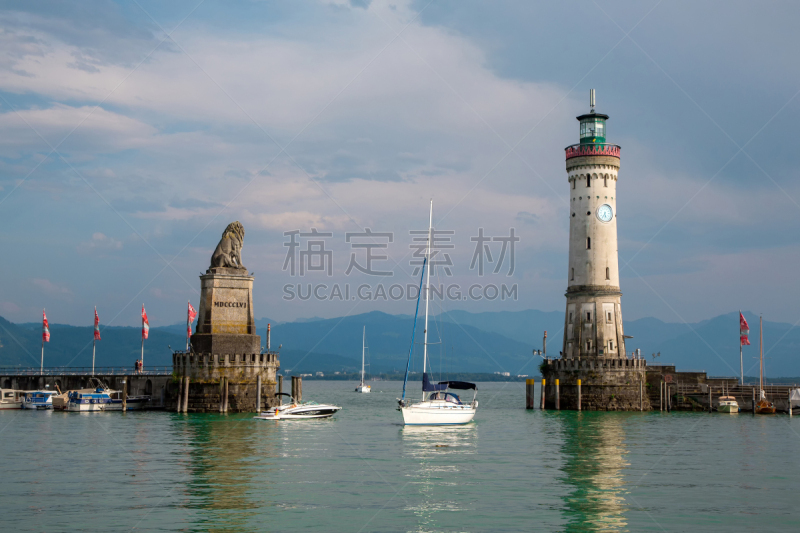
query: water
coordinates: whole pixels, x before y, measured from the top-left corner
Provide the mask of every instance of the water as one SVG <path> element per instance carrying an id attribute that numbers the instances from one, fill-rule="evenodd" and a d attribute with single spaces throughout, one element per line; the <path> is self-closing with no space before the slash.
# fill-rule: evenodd
<path id="1" fill-rule="evenodd" d="M 523 383 L 480 383 L 480 407 L 473 425 L 450 428 L 402 428 L 395 404 L 402 383 L 374 382 L 372 394 L 354 394 L 355 383 L 305 381 L 304 398 L 336 403 L 345 407 L 334 419 L 314 421 L 260 421 L 248 415 L 180 415 L 173 413 L 86 413 L 0 411 L 0 445 L 3 451 L 0 514 L 4 531 L 144 530 L 149 531 L 606 531 L 787 531 L 800 529 L 800 515 L 797 511 L 800 461 L 796 452 L 800 427 L 799 417 L 676 413 L 588 413 L 525 411 Z"/>

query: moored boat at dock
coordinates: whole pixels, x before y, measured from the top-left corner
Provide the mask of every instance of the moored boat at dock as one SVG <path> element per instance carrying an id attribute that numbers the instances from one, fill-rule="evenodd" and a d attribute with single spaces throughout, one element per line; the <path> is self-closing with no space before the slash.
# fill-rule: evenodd
<path id="1" fill-rule="evenodd" d="M 739 413 L 739 405 L 734 396 L 720 396 L 717 411 L 721 413 Z"/>
<path id="2" fill-rule="evenodd" d="M 100 387 L 92 391 L 70 391 L 68 394 L 68 400 L 66 410 L 72 412 L 85 412 L 104 411 L 111 398 L 108 393 Z"/>
<path id="3" fill-rule="evenodd" d="M 53 396 L 57 394 L 57 391 L 43 390 L 38 390 L 36 391 L 23 391 L 20 393 L 21 403 L 21 407 L 25 409 L 40 410 L 47 410 L 53 408 Z"/>
<path id="4" fill-rule="evenodd" d="M 305 419 L 328 418 L 332 416 L 337 412 L 342 409 L 342 407 L 329 404 L 320 404 L 314 401 L 299 403 L 294 400 L 291 395 L 284 393 L 276 393 L 276 397 L 283 396 L 289 397 L 290 401 L 275 408 L 260 413 L 255 419 L 269 420 L 292 419 Z"/>
<path id="5" fill-rule="evenodd" d="M 21 396 L 22 391 L 10 389 L 0 389 L 0 409 L 17 409 L 21 408 L 22 401 Z"/>

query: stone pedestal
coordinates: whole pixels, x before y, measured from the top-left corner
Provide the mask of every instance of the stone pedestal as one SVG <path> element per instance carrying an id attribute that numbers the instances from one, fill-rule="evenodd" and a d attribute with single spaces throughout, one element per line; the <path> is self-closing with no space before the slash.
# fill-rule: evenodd
<path id="1" fill-rule="evenodd" d="M 541 368 L 543 377 L 546 381 L 546 396 L 545 409 L 555 409 L 555 382 L 559 379 L 560 409 L 577 410 L 578 394 L 577 381 L 581 379 L 581 408 L 585 411 L 629 411 L 650 410 L 651 406 L 646 384 L 646 361 L 641 359 L 615 359 L 592 358 L 588 359 L 559 359 L 545 361 Z"/>
<path id="2" fill-rule="evenodd" d="M 220 381 L 226 379 L 228 383 L 228 412 L 251 412 L 256 410 L 259 378 L 262 384 L 261 406 L 267 408 L 276 405 L 273 393 L 279 362 L 278 352 L 263 352 L 261 348 L 261 338 L 256 332 L 252 301 L 253 278 L 245 269 L 218 267 L 209 270 L 201 277 L 201 296 L 195 333 L 191 336 L 190 351 L 173 353 L 173 366 L 176 377 L 189 377 L 188 412 L 218 412 L 221 400 Z M 171 395 L 172 405 L 177 405 L 177 392 Z"/>

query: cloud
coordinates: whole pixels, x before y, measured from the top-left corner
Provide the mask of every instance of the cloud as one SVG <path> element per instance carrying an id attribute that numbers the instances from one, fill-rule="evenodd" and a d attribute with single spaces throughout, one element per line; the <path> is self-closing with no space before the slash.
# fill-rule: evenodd
<path id="1" fill-rule="evenodd" d="M 29 281 L 35 286 L 39 288 L 43 293 L 53 295 L 58 295 L 73 294 L 67 287 L 57 285 L 49 280 L 44 278 L 33 278 Z"/>
<path id="2" fill-rule="evenodd" d="M 78 246 L 78 250 L 82 252 L 87 252 L 97 250 L 120 250 L 124 247 L 122 241 L 117 240 L 102 233 L 97 232 L 92 235 L 92 237 L 90 241 L 80 243 Z"/>

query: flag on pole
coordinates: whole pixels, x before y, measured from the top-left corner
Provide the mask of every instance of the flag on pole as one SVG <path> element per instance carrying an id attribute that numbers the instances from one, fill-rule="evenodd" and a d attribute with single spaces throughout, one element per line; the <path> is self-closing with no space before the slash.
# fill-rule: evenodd
<path id="1" fill-rule="evenodd" d="M 142 340 L 147 339 L 149 334 L 149 323 L 147 315 L 143 304 L 142 309 Z"/>
<path id="2" fill-rule="evenodd" d="M 749 336 L 749 326 L 746 320 L 740 311 L 740 342 L 742 346 L 746 345 L 750 345 L 749 339 L 748 334 Z"/>
<path id="3" fill-rule="evenodd" d="M 97 340 L 101 340 L 99 324 L 99 317 L 95 306 L 94 321 L 94 339 Z"/>
<path id="4" fill-rule="evenodd" d="M 188 306 L 187 331 L 187 336 L 191 336 L 191 325 L 196 317 L 197 313 L 189 301 Z"/>
<path id="5" fill-rule="evenodd" d="M 43 342 L 49 342 L 50 340 L 50 336 L 48 319 L 47 319 L 45 311 L 43 309 L 43 323 L 42 338 Z"/>

